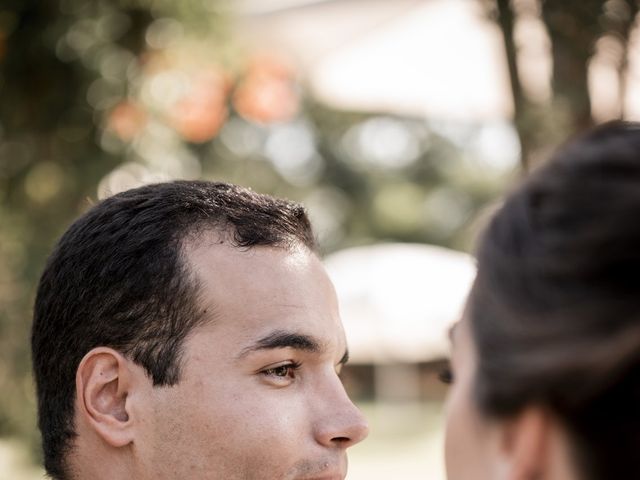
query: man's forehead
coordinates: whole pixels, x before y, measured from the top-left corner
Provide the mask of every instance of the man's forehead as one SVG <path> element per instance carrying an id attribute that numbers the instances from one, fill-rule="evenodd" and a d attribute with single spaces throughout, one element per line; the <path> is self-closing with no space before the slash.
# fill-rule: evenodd
<path id="1" fill-rule="evenodd" d="M 217 290 L 225 287 L 246 290 L 261 290 L 266 293 L 280 289 L 288 281 L 288 288 L 312 288 L 319 287 L 326 282 L 322 278 L 326 273 L 317 255 L 302 245 L 285 247 L 277 246 L 266 246 L 238 247 L 232 242 L 214 235 L 189 244 L 184 249 L 186 264 L 189 270 L 194 274 L 201 285 L 208 285 Z M 295 304 L 296 302 L 282 298 L 281 302 Z M 272 298 L 276 300 L 283 296 L 279 295 Z"/>
<path id="2" fill-rule="evenodd" d="M 241 330 L 243 349 L 261 345 L 274 346 L 279 345 L 293 347 L 306 350 L 312 353 L 324 353 L 332 349 L 345 349 L 347 342 L 343 325 L 338 313 L 333 314 L 330 309 L 310 311 L 307 305 L 301 305 L 294 303 L 277 303 L 274 308 L 268 307 L 258 312 L 257 316 L 249 319 Z M 240 324 L 244 323 L 244 319 L 238 319 Z"/>
<path id="3" fill-rule="evenodd" d="M 242 250 L 226 243 L 215 243 L 216 236 L 212 236 L 208 242 L 202 241 L 195 245 L 189 260 L 200 282 L 199 302 L 204 309 L 208 310 L 212 328 L 218 335 L 222 334 L 231 342 L 225 350 L 235 356 L 242 356 L 243 352 L 265 350 L 267 345 L 271 348 L 294 348 L 312 353 L 323 353 L 346 349 L 346 342 L 333 288 L 317 255 L 304 247 L 295 250 L 276 247 L 254 247 Z"/>

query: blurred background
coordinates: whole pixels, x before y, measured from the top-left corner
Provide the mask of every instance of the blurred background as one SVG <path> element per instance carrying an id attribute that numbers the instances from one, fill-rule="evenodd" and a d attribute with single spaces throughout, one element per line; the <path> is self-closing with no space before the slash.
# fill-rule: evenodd
<path id="1" fill-rule="evenodd" d="M 105 196 L 145 183 L 180 178 L 226 180 L 305 203 L 308 208 L 341 299 L 343 318 L 353 353 L 353 363 L 345 372 L 345 385 L 373 423 L 371 437 L 352 451 L 349 480 L 442 478 L 442 403 L 447 390 L 436 378 L 447 355 L 446 328 L 456 319 L 473 275 L 473 238 L 502 193 L 539 163 L 565 138 L 591 125 L 615 118 L 640 119 L 640 44 L 636 21 L 639 5 L 633 0 L 98 0 L 0 0 L 0 479 L 41 479 L 34 399 L 28 351 L 31 308 L 37 279 L 53 243 L 74 218 Z"/>

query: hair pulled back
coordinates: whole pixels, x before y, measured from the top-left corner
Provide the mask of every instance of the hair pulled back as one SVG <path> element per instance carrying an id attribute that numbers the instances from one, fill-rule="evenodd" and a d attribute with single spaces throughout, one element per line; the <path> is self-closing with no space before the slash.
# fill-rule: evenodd
<path id="1" fill-rule="evenodd" d="M 566 146 L 508 197 L 487 228 L 478 248 L 478 273 L 469 301 L 469 317 L 479 359 L 475 388 L 476 401 L 483 412 L 495 417 L 510 417 L 528 405 L 537 404 L 552 411 L 568 430 L 579 471 L 588 479 L 640 478 L 640 270 L 640 124 L 614 122 L 603 126 Z"/>

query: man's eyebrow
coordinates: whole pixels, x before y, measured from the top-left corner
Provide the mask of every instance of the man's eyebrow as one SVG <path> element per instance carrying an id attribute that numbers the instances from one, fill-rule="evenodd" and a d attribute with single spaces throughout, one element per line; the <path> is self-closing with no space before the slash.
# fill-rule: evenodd
<path id="1" fill-rule="evenodd" d="M 256 351 L 283 348 L 291 348 L 312 353 L 320 352 L 322 348 L 319 342 L 311 336 L 304 334 L 293 332 L 280 330 L 276 330 L 261 338 L 251 345 L 243 349 L 239 356 L 242 357 Z"/>

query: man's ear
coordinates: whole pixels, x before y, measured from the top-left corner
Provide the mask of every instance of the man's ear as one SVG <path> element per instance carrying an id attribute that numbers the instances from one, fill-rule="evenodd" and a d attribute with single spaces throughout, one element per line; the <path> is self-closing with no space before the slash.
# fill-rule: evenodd
<path id="1" fill-rule="evenodd" d="M 508 480 L 537 480 L 545 478 L 549 468 L 549 447 L 552 440 L 552 419 L 549 413 L 540 407 L 532 406 L 526 408 L 514 418 L 504 421 L 503 430 L 501 437 L 501 453 L 505 475 Z"/>
<path id="2" fill-rule="evenodd" d="M 121 447 L 133 442 L 133 432 L 131 414 L 128 401 L 130 390 L 135 382 L 135 374 L 131 368 L 131 362 L 116 350 L 105 347 L 98 347 L 88 352 L 82 360 L 78 368 L 76 376 L 77 407 L 76 418 L 80 417 L 108 444 L 114 447 Z"/>

